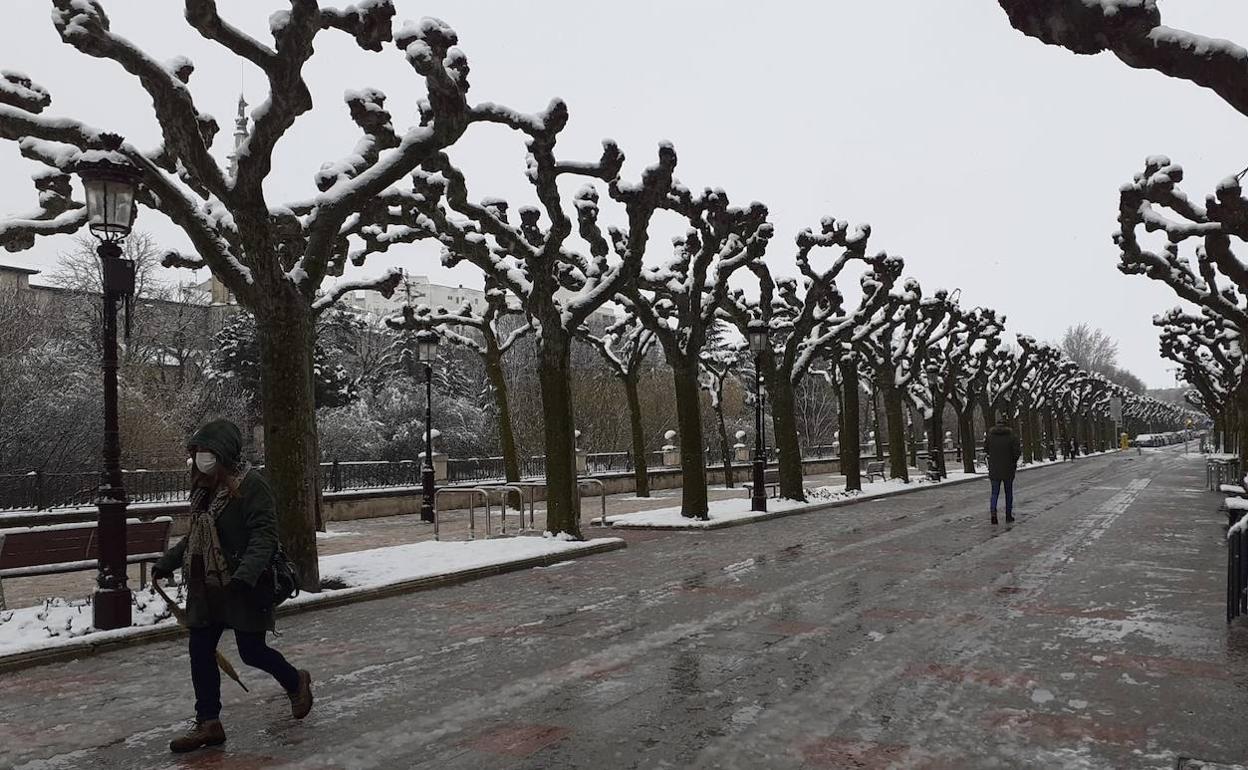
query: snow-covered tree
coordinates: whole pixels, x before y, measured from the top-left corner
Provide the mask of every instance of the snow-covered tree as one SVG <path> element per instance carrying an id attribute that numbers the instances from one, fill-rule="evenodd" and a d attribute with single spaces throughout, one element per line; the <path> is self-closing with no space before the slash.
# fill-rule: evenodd
<path id="1" fill-rule="evenodd" d="M 733 292 L 725 304 L 725 314 L 745 336 L 754 322 L 766 326 L 771 344 L 758 358 L 770 398 L 776 446 L 779 454 L 779 492 L 782 497 L 804 501 L 803 475 L 796 416 L 796 392 L 816 361 L 831 360 L 834 364 L 846 342 L 852 343 L 856 334 L 865 334 L 872 315 L 885 303 L 904 266 L 902 259 L 881 253 L 868 257 L 866 253 L 870 231 L 869 225 L 852 228 L 845 221 L 826 216 L 817 233 L 808 228 L 797 233 L 795 260 L 801 279 L 788 278 L 773 279 L 769 266 L 759 260 L 748 267 L 758 280 L 759 292 L 756 301 L 740 290 Z M 861 300 L 855 308 L 847 308 L 837 281 L 846 268 L 857 261 L 867 266 L 860 280 Z M 838 249 L 835 257 L 824 270 L 813 266 L 811 256 L 816 247 Z"/>
<path id="2" fill-rule="evenodd" d="M 1230 321 L 1209 311 L 1195 313 L 1176 308 L 1154 317 L 1154 324 L 1160 328 L 1160 352 L 1163 357 L 1180 365 L 1180 378 L 1194 388 L 1194 393 L 1189 394 L 1188 401 L 1199 408 L 1214 423 L 1214 443 L 1224 451 L 1236 451 L 1232 442 L 1237 438 L 1235 427 L 1239 417 L 1235 395 L 1236 387 L 1243 375 L 1244 360 L 1240 332 Z"/>
<path id="3" fill-rule="evenodd" d="M 230 318 L 213 338 L 216 346 L 210 357 L 209 372 L 211 378 L 235 383 L 247 394 L 253 411 L 264 414 L 264 389 L 262 385 L 263 371 L 261 335 L 255 318 L 250 312 L 242 311 Z M 342 364 L 336 361 L 335 351 L 327 351 L 318 341 L 314 346 L 313 364 L 314 402 L 316 406 L 330 408 L 342 406 L 354 400 L 359 395 L 359 387 Z"/>
<path id="4" fill-rule="evenodd" d="M 1183 178 L 1183 169 L 1161 154 L 1146 159 L 1144 171 L 1120 190 L 1118 242 L 1121 272 L 1141 275 L 1166 283 L 1180 297 L 1229 319 L 1243 333 L 1248 332 L 1248 311 L 1243 300 L 1248 291 L 1248 275 L 1233 249 L 1233 238 L 1242 239 L 1248 232 L 1248 201 L 1242 196 L 1241 174 L 1225 178 L 1202 207 L 1177 188 Z M 1240 113 L 1248 116 L 1248 50 L 1233 42 L 1163 25 L 1159 0 L 998 0 L 1014 27 L 1028 35 L 1079 54 L 1096 54 L 1107 50 L 1133 68 L 1153 70 L 1210 89 Z M 1241 378 L 1235 389 L 1236 411 L 1248 411 L 1248 378 Z M 1141 226 L 1147 232 L 1163 232 L 1167 242 L 1159 249 L 1150 249 L 1138 235 Z M 1240 421 L 1236 443 L 1248 446 L 1248 421 Z M 1194 259 L 1179 254 L 1184 242 L 1195 242 Z"/>
<path id="5" fill-rule="evenodd" d="M 734 377 L 740 379 L 743 375 L 751 377 L 756 376 L 748 355 L 748 345 L 744 340 L 727 338 L 725 324 L 714 325 L 708 335 L 707 342 L 700 355 L 700 385 L 709 395 L 711 408 L 715 416 L 722 465 L 725 477 L 725 486 L 732 487 L 735 482 L 733 472 L 733 443 L 730 439 L 724 411 L 725 387 Z"/>
<path id="6" fill-rule="evenodd" d="M 256 316 L 261 345 L 266 461 L 276 495 L 282 537 L 309 590 L 319 590 L 314 527 L 321 517 L 312 369 L 314 318 L 346 292 L 363 288 L 391 292 L 400 275 L 395 271 L 375 280 L 326 282 L 342 272 L 356 243 L 412 196 L 397 186 L 433 154 L 455 142 L 472 123 L 497 119 L 499 107 L 468 104 L 468 64 L 452 28 L 434 18 L 392 29 L 395 10 L 390 0 L 364 0 L 338 9 L 311 0 L 298 0 L 271 17 L 266 42 L 223 19 L 214 0 L 185 0 L 186 20 L 193 30 L 259 69 L 267 83 L 267 95 L 251 116 L 254 125 L 235 157 L 235 174 L 221 167 L 210 151 L 219 124 L 197 104 L 189 83 L 196 68 L 185 56 L 163 63 L 114 30 L 100 0 L 52 0 L 52 21 L 64 41 L 88 56 L 113 62 L 133 76 L 150 97 L 162 140 L 156 147 L 141 148 L 71 117 L 47 117 L 50 94 L 27 76 L 11 72 L 0 75 L 0 138 L 14 140 L 25 157 L 43 166 L 33 176 L 40 203 L 36 211 L 0 222 L 0 242 L 11 251 L 29 248 L 36 236 L 78 231 L 86 222 L 85 208 L 72 190 L 71 175 L 82 153 L 106 150 L 120 154 L 141 171 L 138 204 L 161 212 L 185 233 L 196 253 L 165 255 L 167 266 L 206 267 Z M 372 88 L 346 93 L 346 106 L 364 136 L 343 158 L 315 169 L 316 195 L 282 204 L 269 201 L 275 149 L 314 105 L 304 71 L 316 48 L 319 34 L 345 32 L 364 50 L 379 52 L 392 41 L 424 85 L 417 126 L 396 131 L 382 93 Z"/>
<path id="7" fill-rule="evenodd" d="M 469 301 L 454 309 L 424 305 L 405 305 L 400 314 L 386 319 L 389 328 L 406 332 L 421 330 L 435 330 L 450 344 L 478 354 L 484 365 L 496 412 L 505 474 L 508 481 L 518 481 L 522 476 L 512 423 L 507 381 L 502 359 L 516 344 L 533 330 L 533 325 L 526 319 L 521 320 L 521 310 L 516 302 L 509 302 L 506 291 L 487 280 L 485 306 L 479 313 Z"/>
<path id="8" fill-rule="evenodd" d="M 1202 206 L 1192 201 L 1178 188 L 1183 179 L 1183 169 L 1162 155 L 1147 158 L 1144 170 L 1120 190 L 1119 229 L 1114 238 L 1120 249 L 1120 269 L 1123 273 L 1145 275 L 1166 284 L 1181 298 L 1231 323 L 1241 336 L 1248 333 L 1248 271 L 1235 251 L 1236 243 L 1248 238 L 1248 200 L 1244 197 L 1240 179 L 1243 174 L 1224 178 Z M 1248 378 L 1241 376 L 1235 386 L 1234 399 L 1238 413 L 1248 413 Z M 1142 228 L 1146 232 L 1163 232 L 1165 240 L 1160 249 L 1150 248 L 1138 231 Z M 1240 421 L 1235 445 L 1248 446 L 1248 421 Z M 1190 256 L 1182 252 L 1184 245 L 1193 247 Z"/>
<path id="9" fill-rule="evenodd" d="M 981 308 L 964 311 L 952 296 L 947 303 L 947 333 L 928 345 L 924 379 L 916 385 L 926 390 L 920 394 L 929 416 L 926 422 L 929 452 L 943 476 L 945 469 L 943 447 L 945 430 L 943 421 L 946 405 L 951 404 L 958 415 L 960 441 L 963 447 L 971 444 L 972 452 L 963 452 L 964 466 L 969 453 L 970 463 L 968 472 L 974 473 L 973 425 L 967 426 L 973 418 L 975 382 L 981 371 L 982 357 L 993 345 L 1002 328 L 994 311 Z"/>
<path id="10" fill-rule="evenodd" d="M 947 294 L 941 290 L 931 297 L 924 297 L 920 283 L 912 278 L 906 280 L 900 288 L 890 293 L 886 302 L 876 312 L 870 325 L 871 331 L 861 339 L 862 362 L 883 400 L 888 437 L 890 478 L 909 480 L 906 453 L 905 403 L 912 392 L 914 381 L 923 375 L 927 347 L 947 333 L 946 318 Z"/>
<path id="11" fill-rule="evenodd" d="M 695 197 L 682 188 L 670 208 L 686 218 L 689 227 L 685 234 L 674 239 L 674 255 L 664 262 L 644 267 L 634 282 L 620 287 L 624 304 L 633 310 L 643 325 L 655 334 L 672 372 L 677 413 L 682 475 L 682 516 L 703 519 L 709 516 L 699 380 L 701 353 L 729 290 L 727 281 L 738 270 L 761 258 L 772 233 L 765 205 L 755 202 L 745 207 L 732 206 L 725 191 L 708 189 Z"/>
<path id="12" fill-rule="evenodd" d="M 647 363 L 648 356 L 655 343 L 655 334 L 640 324 L 633 313 L 629 312 L 597 336 L 587 325 L 582 325 L 578 338 L 598 352 L 610 371 L 623 385 L 629 410 L 631 443 L 636 497 L 650 497 L 646 448 L 647 444 L 643 425 L 642 404 L 639 388 L 640 377 Z"/>
<path id="13" fill-rule="evenodd" d="M 494 106 L 488 118 L 528 136 L 527 176 L 542 207 L 521 206 L 513 223 L 508 203 L 495 197 L 472 203 L 463 174 L 444 153 L 426 160 L 413 176 L 418 189 L 411 211 L 392 217 L 390 224 L 374 233 L 383 242 L 435 237 L 444 244 L 443 263 L 450 267 L 465 261 L 481 269 L 488 280 L 517 297 L 529 318 L 537 325 L 538 369 L 543 404 L 547 493 L 547 527 L 580 538 L 579 499 L 575 460 L 576 449 L 570 357 L 575 336 L 591 315 L 634 281 L 649 237 L 649 222 L 657 209 L 688 204 L 689 193 L 672 182 L 677 156 L 669 144 L 660 146 L 658 163 L 646 169 L 639 183 L 627 183 L 618 178 L 625 157 L 613 141 L 605 141 L 601 159 L 587 163 L 556 158 L 556 142 L 567 121 L 567 107 L 557 99 L 540 115 L 526 115 Z M 611 227 L 604 233 L 599 221 L 599 192 L 592 180 L 605 183 L 611 199 L 621 203 L 628 227 Z M 578 177 L 587 181 L 572 198 L 575 222 L 566 211 L 560 182 Z M 576 252 L 569 239 L 575 231 L 589 247 L 589 257 Z"/>

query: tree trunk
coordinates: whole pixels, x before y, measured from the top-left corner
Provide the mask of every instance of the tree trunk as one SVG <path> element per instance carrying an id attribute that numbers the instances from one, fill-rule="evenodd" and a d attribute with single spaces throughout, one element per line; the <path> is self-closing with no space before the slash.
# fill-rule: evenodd
<path id="1" fill-rule="evenodd" d="M 682 361 L 671 362 L 675 388 L 682 475 L 682 516 L 705 520 L 709 518 L 708 495 L 703 446 L 698 365 L 696 359 L 692 362 Z"/>
<path id="2" fill-rule="evenodd" d="M 968 400 L 964 410 L 959 413 L 959 432 L 962 451 L 963 469 L 965 473 L 972 474 L 976 473 L 975 461 L 976 445 L 974 434 L 974 400 Z"/>
<path id="3" fill-rule="evenodd" d="M 861 455 L 860 440 L 859 379 L 856 363 L 851 360 L 843 360 L 838 363 L 842 384 L 842 400 L 839 461 L 840 471 L 846 478 L 846 490 L 853 491 L 862 490 L 860 460 Z"/>
<path id="4" fill-rule="evenodd" d="M 500 442 L 506 479 L 508 481 L 518 481 L 521 477 L 519 460 L 514 435 L 508 397 L 508 390 L 500 355 L 487 355 L 485 359 L 485 369 L 494 394 L 498 417 Z"/>
<path id="5" fill-rule="evenodd" d="M 988 398 L 983 398 L 981 405 L 981 411 L 984 422 L 984 431 L 985 435 L 989 429 L 995 425 L 997 417 L 995 408 Z"/>
<path id="6" fill-rule="evenodd" d="M 1243 419 L 1248 412 L 1248 376 L 1243 376 L 1240 380 L 1235 392 L 1236 434 L 1236 441 L 1237 445 L 1234 451 L 1240 458 L 1239 462 L 1241 476 L 1246 468 L 1244 455 L 1245 449 L 1248 445 L 1248 419 Z"/>
<path id="7" fill-rule="evenodd" d="M 881 386 L 880 390 L 883 400 L 888 433 L 889 467 L 889 478 L 909 481 L 908 470 L 906 460 L 905 441 L 904 406 L 901 390 L 888 383 Z"/>
<path id="8" fill-rule="evenodd" d="M 915 425 L 915 417 L 916 411 L 913 406 L 908 406 L 907 440 L 908 466 L 918 468 L 918 454 L 919 432 L 916 432 Z"/>
<path id="9" fill-rule="evenodd" d="M 802 461 L 795 411 L 795 396 L 792 384 L 784 372 L 777 371 L 771 362 L 766 362 L 769 393 L 771 397 L 774 439 L 778 454 L 779 496 L 791 500 L 805 501 Z"/>
<path id="10" fill-rule="evenodd" d="M 546 529 L 555 534 L 564 533 L 581 540 L 579 515 L 580 504 L 576 473 L 576 450 L 573 403 L 570 379 L 570 339 L 556 323 L 543 323 L 539 351 L 539 378 L 543 403 L 547 497 Z"/>
<path id="11" fill-rule="evenodd" d="M 272 291 L 264 304 L 255 309 L 261 360 L 261 392 L 265 437 L 265 472 L 274 492 L 280 540 L 286 552 L 298 567 L 303 591 L 320 591 L 319 566 L 315 532 L 322 527 L 320 463 L 313 372 L 314 322 L 305 300 L 292 286 Z"/>
<path id="12" fill-rule="evenodd" d="M 623 378 L 629 408 L 636 496 L 649 498 L 650 494 L 649 486 L 645 436 L 643 427 L 637 375 L 634 373 Z"/>
<path id="13" fill-rule="evenodd" d="M 882 430 L 880 414 L 880 391 L 878 387 L 873 387 L 871 395 L 871 405 L 873 413 L 873 420 L 874 438 L 872 447 L 874 456 L 877 460 L 882 458 L 882 446 L 884 442 L 884 436 Z"/>
<path id="14" fill-rule="evenodd" d="M 721 459 L 724 475 L 724 485 L 729 488 L 734 487 L 734 481 L 732 461 L 732 448 L 728 436 L 722 406 L 722 390 L 717 395 L 717 404 L 714 409 L 716 417 L 716 424 L 720 445 Z"/>
<path id="15" fill-rule="evenodd" d="M 928 451 L 930 460 L 934 460 L 941 477 L 946 479 L 947 475 L 945 464 L 944 443 L 944 416 L 945 402 L 943 398 L 938 396 L 934 400 L 932 417 L 929 421 Z"/>
<path id="16" fill-rule="evenodd" d="M 1031 417 L 1031 411 L 1028 406 L 1024 406 L 1021 410 L 1020 416 L 1021 428 L 1021 439 L 1023 452 L 1022 459 L 1022 464 L 1031 464 L 1034 459 L 1034 450 L 1033 421 Z"/>

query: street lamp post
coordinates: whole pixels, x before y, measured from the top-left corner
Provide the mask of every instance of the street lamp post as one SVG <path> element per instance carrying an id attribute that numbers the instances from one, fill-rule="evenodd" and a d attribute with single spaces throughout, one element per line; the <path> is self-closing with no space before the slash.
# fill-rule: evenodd
<path id="1" fill-rule="evenodd" d="M 432 457 L 432 393 L 433 363 L 437 355 L 437 350 L 440 339 L 438 334 L 431 330 L 424 330 L 416 333 L 417 359 L 424 364 L 426 382 L 425 441 L 424 461 L 422 465 L 422 499 L 420 513 L 423 522 L 434 522 L 435 474 Z"/>
<path id="2" fill-rule="evenodd" d="M 755 357 L 755 429 L 756 437 L 753 464 L 753 484 L 751 494 L 751 511 L 767 511 L 765 476 L 766 457 L 765 452 L 765 428 L 763 396 L 762 355 L 769 344 L 768 328 L 764 322 L 756 320 L 749 323 L 747 332 L 749 348 Z"/>
<path id="3" fill-rule="evenodd" d="M 118 410 L 117 308 L 133 294 L 135 281 L 134 263 L 123 258 L 120 244 L 130 232 L 134 215 L 134 195 L 140 173 L 119 150 L 121 137 L 106 135 L 106 149 L 83 152 L 75 168 L 84 185 L 89 229 L 98 240 L 97 254 L 101 260 L 103 305 L 102 358 L 104 410 L 103 472 L 96 496 L 98 512 L 97 535 L 97 585 L 93 598 L 93 625 L 99 629 L 116 629 L 131 626 L 131 592 L 128 586 L 126 527 L 127 496 L 123 484 Z"/>

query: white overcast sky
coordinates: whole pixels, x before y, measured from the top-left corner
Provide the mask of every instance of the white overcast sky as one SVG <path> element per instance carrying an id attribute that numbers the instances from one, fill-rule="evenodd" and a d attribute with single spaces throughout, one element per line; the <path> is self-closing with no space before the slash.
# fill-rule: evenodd
<path id="1" fill-rule="evenodd" d="M 767 257 L 776 273 L 792 273 L 792 235 L 827 215 L 873 225 L 872 247 L 902 255 L 926 289 L 961 288 L 964 305 L 990 305 L 1008 315 L 1008 330 L 1054 341 L 1068 325 L 1088 321 L 1119 340 L 1121 363 L 1156 388 L 1174 384 L 1160 356 L 1150 316 L 1177 303 L 1168 288 L 1142 277 L 1120 275 L 1112 241 L 1119 185 L 1131 178 L 1148 154 L 1164 153 L 1186 166 L 1188 193 L 1203 199 L 1217 180 L 1248 165 L 1242 138 L 1248 122 L 1205 89 L 1125 66 L 1110 56 L 1078 57 L 1017 34 L 993 0 L 833 0 L 825 3 L 724 0 L 647 2 L 396 0 L 399 20 L 437 15 L 455 27 L 472 66 L 470 97 L 534 112 L 556 95 L 569 102 L 572 119 L 560 142 L 566 157 L 596 159 L 602 137 L 615 138 L 629 158 L 626 177 L 653 160 L 656 142 L 670 139 L 680 155 L 678 175 L 690 188 L 724 187 L 734 202 L 764 201 L 778 232 Z M 306 196 L 319 163 L 348 153 L 359 136 L 341 100 L 344 89 L 373 86 L 385 91 L 399 131 L 410 125 L 421 84 L 393 46 L 378 54 L 361 51 L 340 32 L 318 36 L 317 53 L 305 71 L 317 103 L 281 144 L 267 192 L 272 204 Z M 58 40 L 44 0 L 5 0 L 5 23 L 0 28 L 0 67 L 24 71 L 52 92 L 50 115 L 69 115 L 148 147 L 159 137 L 149 101 L 139 85 L 115 64 L 83 56 Z M 114 29 L 162 60 L 185 54 L 198 66 L 191 83 L 200 109 L 214 114 L 223 127 L 213 150 L 225 162 L 240 84 L 252 105 L 264 98 L 260 74 L 188 28 L 174 0 L 105 1 Z M 502 129 L 476 127 L 452 154 L 467 172 L 473 196 L 524 197 L 523 144 Z M 1240 0 L 1161 1 L 1166 24 L 1248 44 L 1248 6 Z M 481 284 L 473 268 L 442 269 L 432 245 L 398 250 L 363 267 L 361 276 L 396 264 L 446 283 Z M 0 216 L 32 209 L 31 167 L 11 143 L 0 143 Z M 217 0 L 224 16 L 266 41 L 268 15 L 288 4 L 274 0 Z M 0 255 L 5 262 L 48 269 L 67 242 L 48 238 L 26 253 Z M 138 225 L 173 248 L 189 247 L 169 221 L 144 209 Z"/>

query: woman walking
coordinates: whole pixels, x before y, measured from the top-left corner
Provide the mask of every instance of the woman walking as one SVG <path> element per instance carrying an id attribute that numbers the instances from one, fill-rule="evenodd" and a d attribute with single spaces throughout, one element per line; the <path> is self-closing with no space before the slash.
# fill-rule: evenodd
<path id="1" fill-rule="evenodd" d="M 192 479 L 190 528 L 188 534 L 161 557 L 152 570 L 153 579 L 168 578 L 180 567 L 187 590 L 187 624 L 190 630 L 189 651 L 196 716 L 190 731 L 170 741 L 171 751 L 182 752 L 225 743 L 226 737 L 220 718 L 220 676 L 215 657 L 218 642 L 227 628 L 233 630 L 241 661 L 270 674 L 287 691 L 293 718 L 303 719 L 313 706 L 309 672 L 295 669 L 280 653 L 266 645 L 265 634 L 273 628 L 273 592 L 264 588 L 273 582 L 268 573 L 278 544 L 274 497 L 266 479 L 241 458 L 242 443 L 239 428 L 228 420 L 217 420 L 204 425 L 188 442 Z"/>

